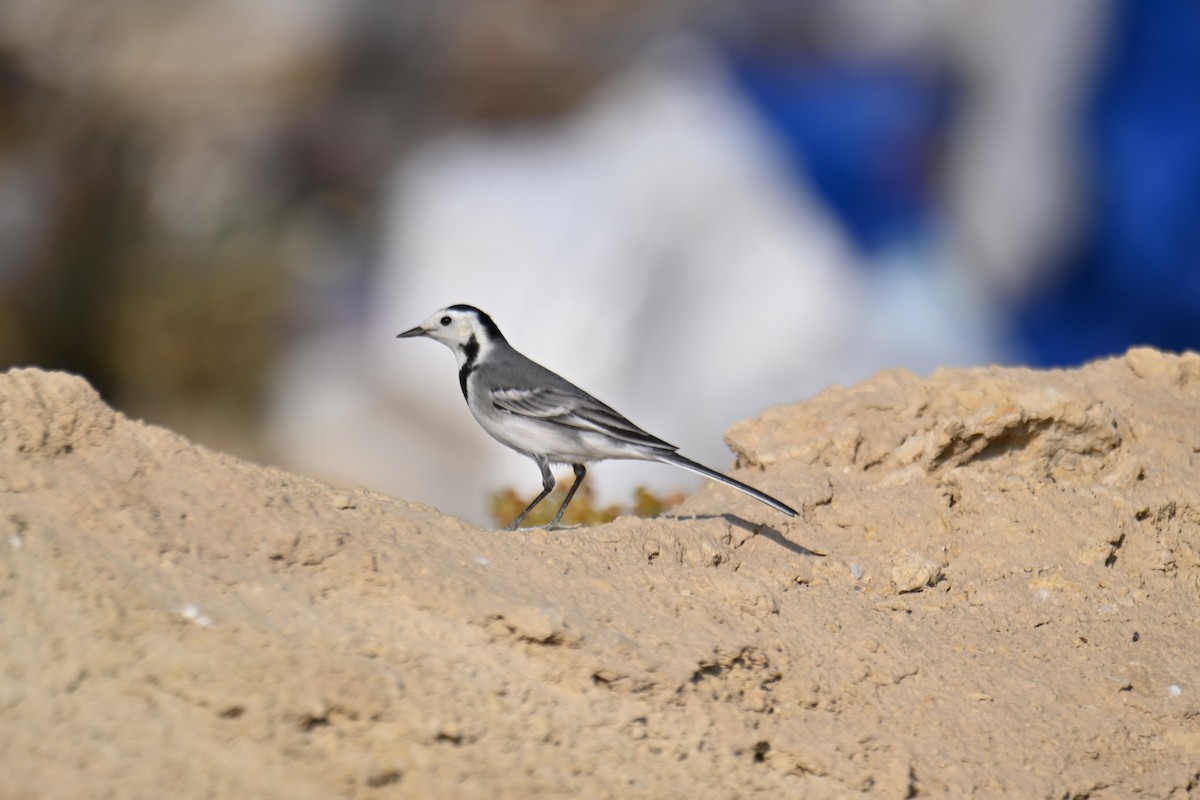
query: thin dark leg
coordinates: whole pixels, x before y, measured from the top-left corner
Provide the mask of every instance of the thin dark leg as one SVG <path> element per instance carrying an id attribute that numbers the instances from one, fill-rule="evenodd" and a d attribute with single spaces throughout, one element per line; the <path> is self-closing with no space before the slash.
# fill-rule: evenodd
<path id="1" fill-rule="evenodd" d="M 579 464 L 572 465 L 576 479 L 567 494 L 563 502 L 552 521 L 546 527 L 546 531 L 554 530 L 558 525 L 567 507 L 581 483 L 586 473 L 585 465 Z"/>
<path id="2" fill-rule="evenodd" d="M 555 486 L 556 482 L 548 467 L 548 463 L 543 459 L 535 459 L 541 471 L 543 482 L 543 490 L 506 529 L 511 531 L 516 530 L 520 524 L 532 510 L 536 506 L 551 493 Z M 568 501 L 570 496 L 568 493 Z"/>

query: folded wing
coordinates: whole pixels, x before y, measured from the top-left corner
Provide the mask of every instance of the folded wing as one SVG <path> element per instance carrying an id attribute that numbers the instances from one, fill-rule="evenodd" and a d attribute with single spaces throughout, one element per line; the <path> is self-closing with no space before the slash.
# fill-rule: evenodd
<path id="1" fill-rule="evenodd" d="M 548 421 L 578 430 L 598 432 L 618 440 L 672 452 L 678 448 L 641 429 L 610 407 L 593 397 L 573 387 L 566 389 L 553 386 L 539 386 L 530 388 L 499 388 L 492 391 L 493 406 L 503 412 Z"/>

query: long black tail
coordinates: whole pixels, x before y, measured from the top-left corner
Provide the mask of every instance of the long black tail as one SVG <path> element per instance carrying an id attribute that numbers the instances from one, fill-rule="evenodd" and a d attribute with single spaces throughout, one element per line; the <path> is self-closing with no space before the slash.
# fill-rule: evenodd
<path id="1" fill-rule="evenodd" d="M 665 452 L 655 458 L 660 462 L 674 465 L 736 489 L 777 510 L 790 516 L 797 516 L 797 511 L 780 501 L 748 485 L 726 476 L 688 459 L 674 452 Z"/>

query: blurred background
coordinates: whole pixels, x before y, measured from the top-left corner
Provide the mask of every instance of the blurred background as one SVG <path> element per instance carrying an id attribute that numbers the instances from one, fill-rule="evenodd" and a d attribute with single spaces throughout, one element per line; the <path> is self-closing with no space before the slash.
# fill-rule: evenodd
<path id="1" fill-rule="evenodd" d="M 883 370 L 1000 363 L 1066 367 L 1144 343 L 1173 351 L 1200 347 L 1200 5 L 1191 0 L 798 1 L 774 0 L 189 0 L 6 0 L 0 7 L 0 366 L 33 365 L 82 373 L 115 407 L 216 448 L 348 486 L 362 485 L 483 521 L 487 493 L 507 485 L 534 494 L 538 470 L 478 431 L 461 401 L 451 354 L 432 342 L 393 339 L 439 307 L 465 301 L 489 310 L 513 344 L 716 469 L 731 463 L 720 434 L 735 420 Z M 625 499 L 634 485 L 693 490 L 693 477 L 657 465 L 607 464 L 594 470 L 598 495 Z"/>

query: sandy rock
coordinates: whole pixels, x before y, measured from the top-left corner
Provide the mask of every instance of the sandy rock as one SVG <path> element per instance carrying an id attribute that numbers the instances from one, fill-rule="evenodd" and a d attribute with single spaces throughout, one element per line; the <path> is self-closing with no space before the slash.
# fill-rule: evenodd
<path id="1" fill-rule="evenodd" d="M 942 577 L 942 565 L 919 553 L 907 549 L 897 554 L 891 570 L 891 585 L 897 593 L 915 592 L 935 585 Z"/>
<path id="2" fill-rule="evenodd" d="M 715 484 L 695 494 L 674 516 L 557 532 L 480 530 L 425 506 L 248 464 L 114 413 L 78 378 L 31 369 L 0 374 L 0 739 L 6 797 L 718 797 L 1186 796 L 1200 780 L 1195 721 L 1200 712 L 1200 357 L 1139 350 L 1074 371 L 945 370 L 925 380 L 897 371 L 738 423 L 727 435 L 744 477 L 803 510 L 792 520 Z"/>

